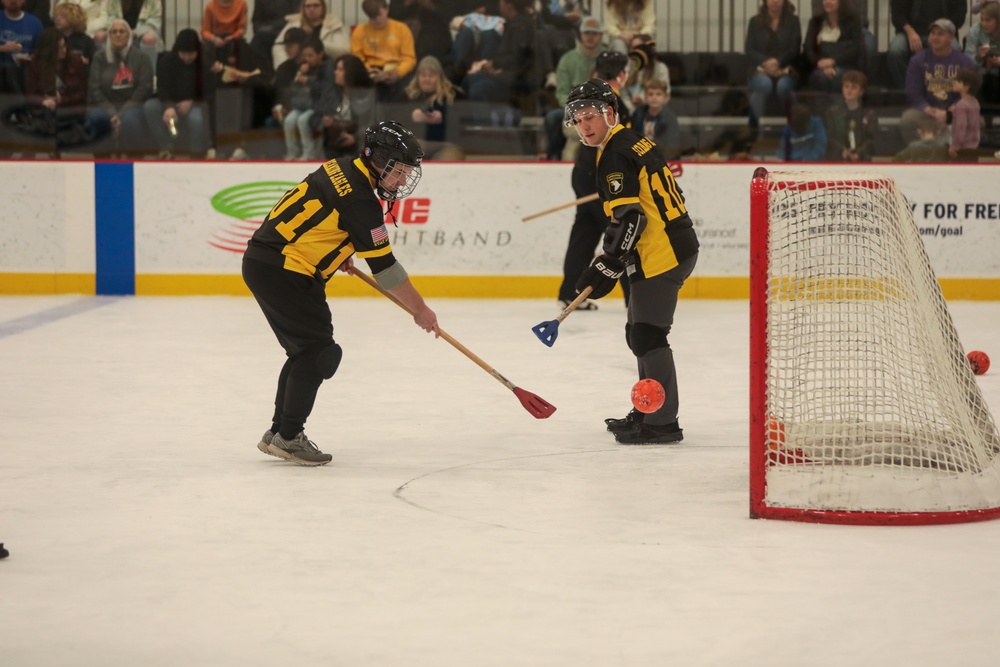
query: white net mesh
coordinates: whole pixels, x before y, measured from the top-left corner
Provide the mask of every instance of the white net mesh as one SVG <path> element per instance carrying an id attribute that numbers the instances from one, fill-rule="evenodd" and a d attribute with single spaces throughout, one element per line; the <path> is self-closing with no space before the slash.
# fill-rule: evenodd
<path id="1" fill-rule="evenodd" d="M 840 511 L 927 512 L 976 510 L 1000 507 L 999 437 L 969 366 L 906 201 L 890 178 L 869 174 L 774 172 L 768 175 L 769 240 L 769 286 L 767 304 L 767 436 L 766 503 L 771 506 Z"/>

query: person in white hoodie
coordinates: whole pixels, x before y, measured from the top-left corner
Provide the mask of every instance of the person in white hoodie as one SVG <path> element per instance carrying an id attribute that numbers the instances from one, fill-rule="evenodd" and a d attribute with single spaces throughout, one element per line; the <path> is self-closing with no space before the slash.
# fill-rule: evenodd
<path id="1" fill-rule="evenodd" d="M 282 64 L 287 58 L 283 45 L 284 36 L 289 28 L 300 28 L 311 34 L 316 34 L 322 42 L 327 58 L 332 61 L 341 56 L 351 52 L 349 31 L 340 18 L 328 12 L 326 0 L 302 0 L 301 11 L 295 14 L 289 14 L 286 18 L 286 25 L 277 38 L 272 49 L 273 64 L 275 68 Z"/>

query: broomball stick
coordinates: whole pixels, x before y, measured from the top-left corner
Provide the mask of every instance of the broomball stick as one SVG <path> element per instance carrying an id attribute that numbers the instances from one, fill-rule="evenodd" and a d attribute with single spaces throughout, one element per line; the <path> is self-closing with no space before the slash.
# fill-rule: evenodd
<path id="1" fill-rule="evenodd" d="M 558 335 L 558 330 L 559 324 L 585 300 L 592 293 L 592 287 L 588 286 L 559 314 L 555 320 L 545 321 L 531 328 L 541 342 L 550 347 L 552 347 Z"/>
<path id="2" fill-rule="evenodd" d="M 439 328 L 437 333 L 454 347 L 514 393 L 524 408 L 537 419 L 545 419 L 552 415 L 557 408 L 537 395 L 516 386 L 496 370 L 445 331 Z M 381 287 L 374 278 L 360 271 L 354 270 L 354 275 L 401 308 L 412 316 L 413 312 L 393 295 Z"/>
<path id="3" fill-rule="evenodd" d="M 570 202 L 548 209 L 532 214 L 522 218 L 522 221 L 525 222 L 571 207 L 597 200 L 599 197 L 599 193 L 593 193 Z"/>

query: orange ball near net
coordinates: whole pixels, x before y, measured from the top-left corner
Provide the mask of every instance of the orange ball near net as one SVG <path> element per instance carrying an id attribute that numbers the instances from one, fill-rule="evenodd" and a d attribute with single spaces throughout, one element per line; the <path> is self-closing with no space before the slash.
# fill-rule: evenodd
<path id="1" fill-rule="evenodd" d="M 638 381 L 633 387 L 631 391 L 631 398 L 633 406 L 639 411 L 646 414 L 652 413 L 660 409 L 664 403 L 665 399 L 665 392 L 661 384 L 657 381 L 653 379 L 647 378 Z"/>
<path id="2" fill-rule="evenodd" d="M 975 375 L 982 375 L 986 373 L 990 366 L 990 360 L 988 356 L 985 352 L 977 350 L 967 353 L 967 358 Z"/>

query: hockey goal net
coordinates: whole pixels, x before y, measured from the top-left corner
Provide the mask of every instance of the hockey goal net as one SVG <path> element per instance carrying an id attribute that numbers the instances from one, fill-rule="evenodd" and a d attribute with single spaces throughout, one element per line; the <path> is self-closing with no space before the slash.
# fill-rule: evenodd
<path id="1" fill-rule="evenodd" d="M 751 183 L 751 384 L 750 457 L 751 517 L 863 524 L 914 524 L 970 521 L 1000 516 L 1000 437 L 967 360 L 905 197 L 889 177 L 858 173 L 768 172 L 760 167 Z"/>

